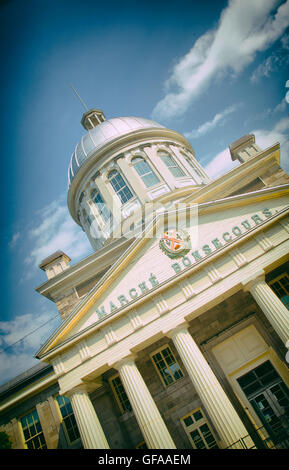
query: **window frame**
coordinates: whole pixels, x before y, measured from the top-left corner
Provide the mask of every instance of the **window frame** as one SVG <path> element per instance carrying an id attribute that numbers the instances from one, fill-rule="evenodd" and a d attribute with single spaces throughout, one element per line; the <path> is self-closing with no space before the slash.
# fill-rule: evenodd
<path id="1" fill-rule="evenodd" d="M 133 155 L 130 162 L 131 165 L 144 186 L 148 189 L 153 188 L 153 187 L 158 185 L 162 182 L 154 168 L 152 166 L 150 162 L 142 155 Z M 140 162 L 141 161 L 143 162 L 148 166 L 149 172 L 146 173 L 142 175 L 139 172 L 136 168 L 137 163 L 141 163 Z M 157 180 L 156 182 L 148 186 L 145 182 L 143 178 L 144 177 L 149 175 L 151 174 Z M 134 160 L 138 160 L 139 158 L 139 162 L 135 163 L 134 164 Z"/>
<path id="2" fill-rule="evenodd" d="M 44 433 L 42 424 L 40 420 L 39 414 L 36 407 L 34 407 L 24 414 L 20 416 L 18 420 L 19 426 L 21 430 L 24 448 L 26 449 L 37 450 L 46 449 L 48 448 Z M 34 412 L 38 413 L 37 414 L 38 420 L 40 424 L 41 430 L 41 431 L 37 433 L 28 439 L 26 440 L 22 423 L 22 420 Z M 29 448 L 27 444 L 28 441 L 30 441 L 36 437 L 40 435 L 41 433 L 43 436 L 44 442 L 45 444 L 39 448 Z M 33 423 L 35 427 L 36 428 L 35 424 L 34 424 L 34 420 L 33 418 Z"/>
<path id="3" fill-rule="evenodd" d="M 136 445 L 135 449 L 136 448 L 137 449 L 148 449 L 147 445 L 146 444 L 145 440 L 144 440 L 140 442 Z"/>
<path id="4" fill-rule="evenodd" d="M 90 198 L 94 205 L 96 206 L 98 213 L 105 224 L 110 220 L 112 215 L 110 210 L 103 197 L 99 189 L 96 186 L 90 193 Z M 95 201 L 95 200 L 98 195 L 101 198 L 103 206 L 101 210 L 99 210 L 99 203 Z M 102 215 L 105 214 L 107 215 Z"/>
<path id="5" fill-rule="evenodd" d="M 205 449 L 210 449 L 215 447 L 209 447 L 209 446 L 206 440 L 204 439 L 201 431 L 199 431 L 200 427 L 206 424 L 211 434 L 214 439 L 217 448 L 219 448 L 218 440 L 216 435 L 211 426 L 202 408 L 203 407 L 197 407 L 187 414 L 180 418 L 181 423 L 186 434 L 191 444 L 193 449 L 198 449 L 195 444 L 192 437 L 191 436 L 191 432 L 198 430 L 200 436 L 201 436 L 202 440 L 205 445 Z M 199 411 L 202 415 L 202 418 L 199 420 L 194 419 L 193 423 L 191 425 L 187 426 L 184 421 L 186 418 L 190 417 Z"/>
<path id="6" fill-rule="evenodd" d="M 69 416 L 73 415 L 76 423 L 77 430 L 79 434 L 79 437 L 72 441 L 69 436 L 69 432 L 68 432 L 66 424 L 65 419 L 62 415 L 61 409 L 57 399 L 58 396 L 61 397 L 63 397 L 61 395 L 55 395 L 54 398 L 54 400 L 59 418 L 60 419 L 60 423 L 62 424 L 67 443 L 69 445 L 75 445 L 75 444 L 80 442 L 81 441 L 81 437 L 73 410 L 72 408 L 72 411 L 73 412 L 68 415 Z"/>
<path id="7" fill-rule="evenodd" d="M 196 175 L 203 183 L 205 176 L 197 165 L 192 159 L 193 157 L 195 161 L 196 160 L 194 155 L 188 154 L 186 153 L 182 150 L 180 150 L 180 153 L 186 161 L 192 171 L 196 173 L 197 174 L 192 176 L 194 179 Z M 196 180 L 196 184 L 200 184 L 197 182 Z"/>
<path id="8" fill-rule="evenodd" d="M 272 284 L 278 282 L 281 288 L 285 291 L 289 298 L 289 288 L 287 288 L 280 283 L 279 280 L 282 278 L 287 277 L 288 281 L 288 286 L 289 284 L 289 275 L 285 270 L 284 272 L 277 276 L 275 278 L 268 282 L 268 284 L 275 294 L 287 309 L 289 310 L 289 302 L 288 300 L 288 304 L 283 302 L 282 301 L 280 297 L 276 293 L 273 287 L 272 288 Z"/>
<path id="9" fill-rule="evenodd" d="M 158 158 L 160 158 L 162 162 L 170 173 L 175 179 L 184 178 L 188 177 L 188 175 L 185 170 L 185 169 L 175 156 L 172 153 L 165 150 L 160 150 L 157 152 Z M 172 161 L 174 164 L 174 166 L 168 166 L 162 158 L 163 157 L 169 157 Z M 172 168 L 177 168 L 182 174 L 183 175 L 176 176 L 171 169 Z"/>
<path id="10" fill-rule="evenodd" d="M 118 169 L 114 168 L 108 172 L 107 176 L 107 180 L 115 193 L 119 199 L 122 205 L 125 205 L 135 197 L 134 191 L 131 188 L 126 179 Z M 115 176 L 120 176 L 120 177 L 123 181 L 125 185 L 121 187 L 121 188 L 117 190 L 112 183 L 112 179 L 111 174 L 115 172 Z M 130 192 L 132 196 L 128 199 L 125 201 L 123 201 L 121 195 L 120 197 L 120 192 L 123 191 L 124 187 L 125 188 Z"/>
<path id="11" fill-rule="evenodd" d="M 113 376 L 109 378 L 109 382 L 111 390 L 112 390 L 113 394 L 118 406 L 121 413 L 122 414 L 129 413 L 133 411 L 132 408 L 130 401 L 127 395 L 119 374 L 114 374 Z M 123 387 L 128 401 L 130 405 L 130 409 L 125 408 L 121 401 L 119 397 L 116 389 L 113 383 L 113 381 L 117 378 L 119 378 Z"/>
<path id="12" fill-rule="evenodd" d="M 150 356 L 152 362 L 165 389 L 166 389 L 171 386 L 178 382 L 185 377 L 185 376 L 182 369 L 179 364 L 169 344 L 166 344 L 151 353 Z M 160 353 L 162 357 L 162 359 L 165 363 L 168 370 L 173 381 L 171 383 L 167 384 L 166 384 L 164 379 L 158 367 L 153 358 L 152 357 L 159 353 Z M 172 355 L 178 368 L 181 373 L 181 378 L 180 376 L 177 380 L 175 378 L 171 371 L 167 362 L 162 353 L 163 349 L 164 351 L 165 349 L 169 349 L 170 354 Z"/>

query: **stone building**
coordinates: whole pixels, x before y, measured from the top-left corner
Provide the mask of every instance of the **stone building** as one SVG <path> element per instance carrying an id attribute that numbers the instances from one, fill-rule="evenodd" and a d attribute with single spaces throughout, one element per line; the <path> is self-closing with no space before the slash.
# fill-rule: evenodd
<path id="1" fill-rule="evenodd" d="M 93 109 L 83 114 L 82 123 L 87 131 L 73 152 L 68 171 L 68 205 L 71 216 L 85 231 L 95 252 L 71 267 L 69 255 L 59 251 L 46 258 L 39 267 L 47 274 L 47 281 L 35 289 L 56 304 L 63 322 L 36 354 L 40 361 L 38 365 L 0 387 L 1 407 L 0 429 L 7 432 L 14 448 L 74 448 L 121 449 L 146 448 L 157 449 L 289 447 L 289 377 L 286 356 L 289 334 L 289 222 L 288 207 L 289 177 L 280 166 L 280 144 L 276 143 L 265 150 L 259 148 L 253 135 L 246 135 L 230 145 L 231 158 L 241 164 L 212 182 L 198 162 L 190 144 L 182 135 L 147 119 L 132 117 L 106 119 L 101 110 Z"/>

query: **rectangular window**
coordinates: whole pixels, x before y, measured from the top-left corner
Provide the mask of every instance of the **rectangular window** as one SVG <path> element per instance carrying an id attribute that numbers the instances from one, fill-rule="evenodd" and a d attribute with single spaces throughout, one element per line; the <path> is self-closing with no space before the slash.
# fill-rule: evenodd
<path id="1" fill-rule="evenodd" d="M 282 302 L 287 308 L 289 311 L 289 276 L 285 273 L 283 273 L 275 279 L 270 282 L 269 283 L 269 284 L 272 289 Z"/>
<path id="2" fill-rule="evenodd" d="M 61 415 L 65 433 L 68 441 L 68 443 L 72 443 L 81 437 L 80 436 L 79 432 L 70 401 L 67 397 L 58 395 L 56 398 L 59 408 Z"/>
<path id="3" fill-rule="evenodd" d="M 45 449 L 47 448 L 41 425 L 38 414 L 36 409 L 31 412 L 20 419 L 21 424 L 25 441 L 25 447 L 29 449 Z"/>
<path id="4" fill-rule="evenodd" d="M 173 354 L 168 346 L 162 348 L 158 351 L 152 354 L 151 355 L 152 361 L 158 372 L 165 386 L 168 386 L 175 382 L 179 379 L 183 377 L 183 374 Z"/>
<path id="5" fill-rule="evenodd" d="M 181 422 L 186 433 L 194 449 L 207 449 L 218 448 L 216 440 L 210 427 L 200 407 L 181 419 Z"/>
<path id="6" fill-rule="evenodd" d="M 132 409 L 131 405 L 126 393 L 123 385 L 119 376 L 116 376 L 112 378 L 111 377 L 110 382 L 115 397 L 119 407 L 122 413 L 129 411 L 133 410 Z"/>

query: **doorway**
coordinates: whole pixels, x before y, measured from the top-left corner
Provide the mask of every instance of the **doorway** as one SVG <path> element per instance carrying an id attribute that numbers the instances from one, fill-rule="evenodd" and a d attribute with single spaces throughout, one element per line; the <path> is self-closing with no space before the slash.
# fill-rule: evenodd
<path id="1" fill-rule="evenodd" d="M 279 375 L 269 360 L 268 360 L 237 379 L 238 382 L 244 393 L 256 412 L 275 445 L 281 444 L 289 445 L 289 392 L 288 388 Z"/>

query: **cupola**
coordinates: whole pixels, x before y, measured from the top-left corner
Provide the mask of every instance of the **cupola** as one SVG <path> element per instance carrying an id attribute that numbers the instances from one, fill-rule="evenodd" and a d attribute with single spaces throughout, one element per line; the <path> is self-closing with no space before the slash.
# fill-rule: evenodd
<path id="1" fill-rule="evenodd" d="M 90 130 L 105 121 L 105 116 L 102 110 L 93 108 L 84 113 L 81 120 L 81 123 L 86 130 Z"/>

